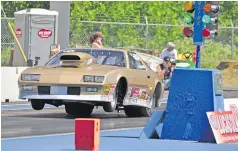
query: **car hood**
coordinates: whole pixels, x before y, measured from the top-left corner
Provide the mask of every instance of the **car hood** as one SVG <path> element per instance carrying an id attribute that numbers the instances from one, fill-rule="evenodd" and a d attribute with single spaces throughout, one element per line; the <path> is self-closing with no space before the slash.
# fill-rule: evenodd
<path id="1" fill-rule="evenodd" d="M 123 69 L 123 68 L 115 66 L 101 65 L 97 64 L 89 66 L 79 68 L 67 67 L 53 66 L 35 67 L 29 68 L 24 71 L 23 70 L 23 74 L 33 74 L 50 75 L 99 75 L 103 76 L 108 73 L 112 71 Z"/>

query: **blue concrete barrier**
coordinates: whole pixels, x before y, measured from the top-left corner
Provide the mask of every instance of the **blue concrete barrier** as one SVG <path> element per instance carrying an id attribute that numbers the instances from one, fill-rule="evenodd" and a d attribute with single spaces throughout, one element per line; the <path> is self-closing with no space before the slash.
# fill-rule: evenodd
<path id="1" fill-rule="evenodd" d="M 164 113 L 166 112 L 159 110 L 154 110 L 152 114 L 146 125 L 143 130 L 139 138 L 140 139 L 158 138 L 160 138 L 161 134 L 156 132 L 156 128 L 159 124 L 163 122 L 164 118 Z"/>
<path id="2" fill-rule="evenodd" d="M 171 86 L 168 98 L 166 111 L 154 111 L 152 115 L 147 124 L 140 135 L 140 139 L 159 138 L 163 139 L 180 140 L 184 140 L 204 142 L 216 142 L 207 117 L 206 112 L 213 111 L 224 110 L 224 104 L 222 90 L 222 79 L 221 74 L 219 70 L 195 69 L 175 69 L 171 81 Z"/>
<path id="3" fill-rule="evenodd" d="M 222 91 L 221 82 L 221 75 L 219 70 L 192 69 L 191 69 L 175 69 L 171 81 L 171 86 L 168 98 L 166 113 L 164 121 L 162 130 L 161 139 L 184 140 L 214 142 L 214 137 L 207 118 L 206 112 L 211 111 L 224 110 L 224 105 Z"/>
<path id="4" fill-rule="evenodd" d="M 161 136 L 162 133 L 163 123 L 160 123 L 155 129 L 158 136 Z"/>

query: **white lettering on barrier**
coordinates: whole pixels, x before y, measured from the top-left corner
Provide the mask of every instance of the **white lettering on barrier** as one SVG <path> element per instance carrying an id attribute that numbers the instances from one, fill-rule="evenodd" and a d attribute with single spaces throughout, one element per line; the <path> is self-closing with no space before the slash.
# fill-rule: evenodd
<path id="1" fill-rule="evenodd" d="M 218 115 L 217 114 L 219 123 L 221 134 L 229 134 L 238 132 L 238 127 L 237 123 L 238 123 L 237 119 L 235 119 L 235 116 L 232 111 L 232 114 L 226 114 Z M 237 109 L 238 108 L 234 109 L 237 110 Z"/>
<path id="2" fill-rule="evenodd" d="M 211 112 L 207 112 L 207 115 L 211 126 L 217 143 L 237 142 L 238 142 L 238 121 L 237 117 L 238 109 L 236 105 L 230 105 L 230 111 L 225 111 Z"/>

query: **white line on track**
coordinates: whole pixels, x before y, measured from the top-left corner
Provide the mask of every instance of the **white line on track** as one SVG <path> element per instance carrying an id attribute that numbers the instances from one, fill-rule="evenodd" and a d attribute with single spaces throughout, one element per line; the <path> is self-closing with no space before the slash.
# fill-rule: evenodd
<path id="1" fill-rule="evenodd" d="M 26 105 L 29 106 L 31 105 L 29 104 L 12 104 L 8 105 L 0 105 L 3 106 L 25 106 L 23 105 L 27 106 Z"/>
<path id="2" fill-rule="evenodd" d="M 75 133 L 73 132 L 71 133 L 65 133 L 57 134 L 43 135 L 35 135 L 31 136 L 19 137 L 9 138 L 1 139 L 2 141 L 7 140 L 22 139 L 38 138 L 48 137 L 55 136 L 62 136 L 71 135 Z M 143 127 L 136 127 L 132 128 L 124 128 L 114 129 L 104 130 L 100 130 L 100 132 L 107 132 L 114 131 L 129 130 L 136 129 L 145 128 Z"/>
<path id="3" fill-rule="evenodd" d="M 21 110 L 32 110 L 32 108 L 20 108 L 16 109 L 4 109 L 0 111 L 8 111 Z M 56 107 L 52 106 L 54 107 L 44 107 L 44 109 L 52 109 L 59 108 L 63 108 L 65 106 Z"/>

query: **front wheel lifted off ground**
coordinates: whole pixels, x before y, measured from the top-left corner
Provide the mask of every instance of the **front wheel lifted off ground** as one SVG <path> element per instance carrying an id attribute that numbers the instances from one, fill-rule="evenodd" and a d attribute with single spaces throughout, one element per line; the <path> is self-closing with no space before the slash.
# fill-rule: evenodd
<path id="1" fill-rule="evenodd" d="M 46 103 L 42 100 L 34 99 L 32 99 L 30 100 L 32 108 L 35 110 L 42 110 L 44 108 L 45 104 Z"/>
<path id="2" fill-rule="evenodd" d="M 111 102 L 107 102 L 103 104 L 103 108 L 105 112 L 111 112 L 115 111 L 115 110 L 117 106 L 117 104 L 121 103 L 121 105 L 126 94 L 127 88 L 127 83 L 125 78 L 121 78 L 116 86 L 115 91 L 113 95 L 113 101 Z"/>
<path id="3" fill-rule="evenodd" d="M 66 113 L 67 113 L 74 116 L 90 116 L 92 114 L 94 107 L 94 106 L 86 104 L 76 103 L 67 103 L 69 104 L 65 104 L 65 109 Z"/>

